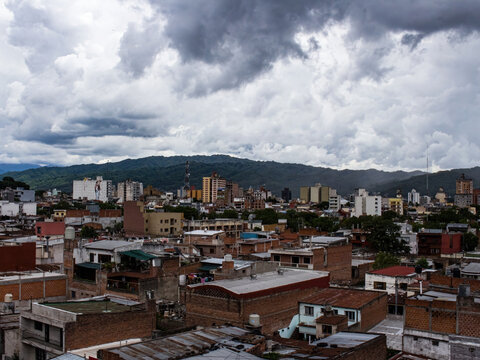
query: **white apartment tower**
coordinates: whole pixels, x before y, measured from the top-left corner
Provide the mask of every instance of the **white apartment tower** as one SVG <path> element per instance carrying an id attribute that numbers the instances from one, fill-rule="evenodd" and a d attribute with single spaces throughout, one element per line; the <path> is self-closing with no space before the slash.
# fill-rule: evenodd
<path id="1" fill-rule="evenodd" d="M 73 200 L 95 200 L 105 202 L 109 201 L 112 198 L 113 192 L 112 180 L 103 180 L 103 177 L 97 176 L 95 180 L 94 179 L 86 178 L 82 180 L 73 180 Z"/>
<path id="2" fill-rule="evenodd" d="M 408 194 L 408 201 L 409 205 L 411 202 L 413 205 L 420 204 L 420 193 L 419 193 L 414 189 L 412 189 Z"/>
<path id="3" fill-rule="evenodd" d="M 355 216 L 358 217 L 364 215 L 377 216 L 381 216 L 382 200 L 382 196 L 376 196 L 368 195 L 368 192 L 363 189 L 358 189 L 357 195 L 355 197 Z"/>

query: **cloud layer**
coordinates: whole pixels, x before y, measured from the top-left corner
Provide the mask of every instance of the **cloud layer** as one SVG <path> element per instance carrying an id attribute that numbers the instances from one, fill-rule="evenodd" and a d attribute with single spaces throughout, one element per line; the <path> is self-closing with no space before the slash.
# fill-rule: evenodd
<path id="1" fill-rule="evenodd" d="M 0 131 L 2 135 L 0 162 L 27 162 L 69 164 L 101 161 L 157 155 L 222 153 L 262 160 L 272 160 L 341 168 L 424 169 L 427 145 L 435 169 L 478 166 L 479 98 L 480 5 L 479 1 L 347 1 L 250 0 L 202 1 L 173 0 L 155 1 L 111 0 L 53 1 L 30 1 L 0 1 Z"/>

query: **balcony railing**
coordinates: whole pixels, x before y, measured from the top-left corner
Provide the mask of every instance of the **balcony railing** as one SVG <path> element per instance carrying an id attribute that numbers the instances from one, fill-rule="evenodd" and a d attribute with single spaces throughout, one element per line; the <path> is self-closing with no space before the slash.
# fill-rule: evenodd
<path id="1" fill-rule="evenodd" d="M 276 262 L 280 265 L 279 266 L 285 267 L 289 267 L 302 269 L 306 269 L 313 270 L 313 264 L 294 263 L 284 262 Z"/>
<path id="2" fill-rule="evenodd" d="M 39 333 L 29 330 L 22 330 L 22 340 L 26 340 L 32 343 L 38 344 L 41 347 L 49 347 L 53 349 L 58 351 L 63 352 L 63 347 L 59 338 L 53 338 L 51 333 L 48 341 L 46 341 L 44 333 Z"/>

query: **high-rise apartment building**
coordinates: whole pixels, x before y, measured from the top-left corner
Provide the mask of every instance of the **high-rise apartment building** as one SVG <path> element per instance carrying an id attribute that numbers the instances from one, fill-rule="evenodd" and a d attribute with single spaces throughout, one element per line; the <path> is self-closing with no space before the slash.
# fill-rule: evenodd
<path id="1" fill-rule="evenodd" d="M 372 196 L 368 195 L 368 192 L 363 189 L 356 190 L 355 201 L 355 216 L 358 217 L 364 215 L 381 216 L 382 198 L 381 196 Z"/>
<path id="2" fill-rule="evenodd" d="M 460 174 L 462 175 L 456 180 L 456 193 L 454 199 L 454 204 L 459 207 L 467 207 L 474 203 L 473 196 L 473 180 L 466 178 L 464 174 Z"/>
<path id="3" fill-rule="evenodd" d="M 123 203 L 126 201 L 138 201 L 143 194 L 143 183 L 129 180 L 118 183 L 117 190 L 117 195 L 119 199 L 118 202 Z"/>
<path id="4" fill-rule="evenodd" d="M 225 178 L 222 178 L 214 171 L 210 177 L 203 177 L 202 197 L 203 203 L 215 203 L 218 201 L 225 202 L 227 189 L 227 182 Z"/>

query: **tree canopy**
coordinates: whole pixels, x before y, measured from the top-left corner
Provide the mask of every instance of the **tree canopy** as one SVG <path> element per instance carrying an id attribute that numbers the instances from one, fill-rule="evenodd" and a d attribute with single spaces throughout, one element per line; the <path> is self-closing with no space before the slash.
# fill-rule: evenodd
<path id="1" fill-rule="evenodd" d="M 379 252 L 376 256 L 375 261 L 372 267 L 376 270 L 381 269 L 392 266 L 398 265 L 401 263 L 400 262 L 399 258 L 394 255 L 390 253 L 384 252 Z"/>

